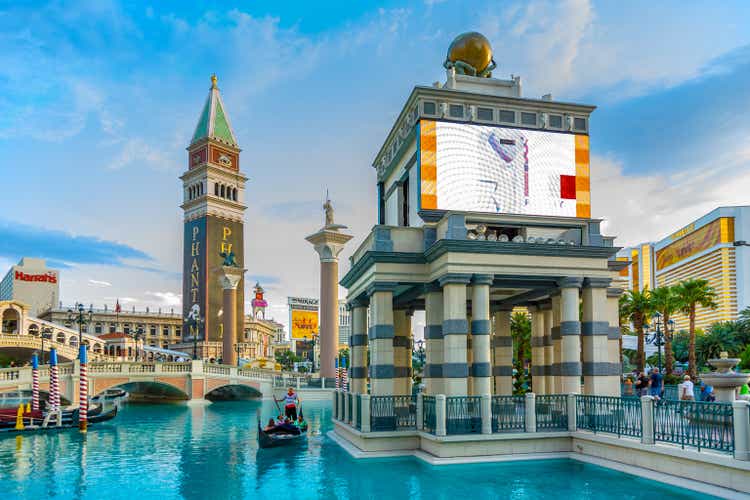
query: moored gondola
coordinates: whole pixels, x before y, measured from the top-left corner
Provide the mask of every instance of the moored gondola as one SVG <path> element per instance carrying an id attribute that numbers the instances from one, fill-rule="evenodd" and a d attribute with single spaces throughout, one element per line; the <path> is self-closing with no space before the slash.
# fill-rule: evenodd
<path id="1" fill-rule="evenodd" d="M 0 409 L 0 433 L 17 433 L 32 432 L 59 429 L 79 428 L 79 410 L 76 408 L 71 410 L 63 410 L 59 421 L 60 425 L 57 425 L 58 421 L 54 415 L 49 420 L 48 425 L 44 428 L 44 421 L 49 416 L 47 412 L 38 411 L 24 412 L 23 417 L 24 429 L 16 429 L 17 417 L 17 410 L 13 409 Z M 118 410 L 118 406 L 114 406 L 110 409 L 105 411 L 102 405 L 98 405 L 89 409 L 87 421 L 89 425 L 111 420 L 116 417 Z"/>

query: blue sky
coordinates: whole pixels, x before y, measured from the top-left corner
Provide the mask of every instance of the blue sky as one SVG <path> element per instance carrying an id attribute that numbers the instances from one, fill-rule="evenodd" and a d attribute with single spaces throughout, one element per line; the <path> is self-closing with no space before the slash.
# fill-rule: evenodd
<path id="1" fill-rule="evenodd" d="M 226 2 L 94 2 L 0 3 L 0 168 L 5 186 L 0 202 L 0 266 L 4 269 L 25 255 L 43 256 L 64 268 L 61 283 L 63 301 L 112 302 L 118 297 L 130 306 L 177 307 L 180 297 L 181 189 L 178 177 L 185 169 L 186 150 L 209 86 L 209 74 L 215 72 L 242 151 L 242 166 L 248 177 L 246 239 L 248 274 L 264 280 L 276 319 L 285 320 L 285 295 L 318 295 L 317 256 L 303 239 L 323 222 L 319 206 L 328 187 L 340 218 L 357 236 L 342 260 L 342 273 L 348 268 L 347 257 L 375 221 L 375 174 L 370 162 L 413 86 L 445 79 L 441 65 L 452 37 L 464 31 L 479 30 L 491 40 L 499 67 L 496 76 L 521 75 L 527 98 L 551 92 L 554 98 L 598 105 L 591 122 L 593 216 L 606 218 L 605 228 L 622 245 L 658 238 L 719 205 L 747 203 L 750 181 L 750 29 L 749 2 L 597 2 L 588 0 L 495 2 Z"/>

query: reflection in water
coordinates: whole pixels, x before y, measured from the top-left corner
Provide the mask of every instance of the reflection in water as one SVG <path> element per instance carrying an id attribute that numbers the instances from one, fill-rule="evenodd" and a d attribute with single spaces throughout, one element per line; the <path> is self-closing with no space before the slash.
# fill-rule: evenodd
<path id="1" fill-rule="evenodd" d="M 593 498 L 605 490 L 609 498 L 688 498 L 680 490 L 593 466 L 564 460 L 446 467 L 432 467 L 411 459 L 354 460 L 324 435 L 330 428 L 330 402 L 304 402 L 304 412 L 310 428 L 306 445 L 258 451 L 256 409 L 266 419 L 277 412 L 272 402 L 219 402 L 208 406 L 162 405 L 126 405 L 114 421 L 90 426 L 87 436 L 75 430 L 25 435 L 19 439 L 10 436 L 0 437 L 0 498 L 78 498 L 99 500 L 244 499 L 267 499 L 292 497 L 296 500 L 344 498 L 459 500 L 468 496 L 480 498 L 534 498 L 548 496 Z"/>

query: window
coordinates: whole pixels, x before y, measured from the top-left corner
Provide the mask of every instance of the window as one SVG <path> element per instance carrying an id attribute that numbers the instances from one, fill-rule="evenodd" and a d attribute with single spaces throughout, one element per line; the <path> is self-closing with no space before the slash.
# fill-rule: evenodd
<path id="1" fill-rule="evenodd" d="M 423 103 L 423 113 L 429 115 L 436 115 L 436 102 L 427 101 Z"/>
<path id="2" fill-rule="evenodd" d="M 225 186 L 223 185 L 221 185 L 220 190 L 220 196 L 223 198 L 225 198 Z"/>
<path id="3" fill-rule="evenodd" d="M 377 224 L 385 224 L 385 207 L 384 186 L 382 182 L 377 184 L 378 202 L 378 217 Z"/>
<path id="4" fill-rule="evenodd" d="M 409 226 L 409 181 L 408 176 L 402 185 L 401 189 L 402 193 L 402 226 L 407 227 Z"/>
<path id="5" fill-rule="evenodd" d="M 214 194 L 215 196 L 219 196 L 219 185 L 220 184 L 216 183 L 214 185 Z"/>
<path id="6" fill-rule="evenodd" d="M 586 119 L 584 118 L 580 118 L 576 117 L 575 119 L 574 117 L 574 128 L 575 130 L 586 131 Z"/>
<path id="7" fill-rule="evenodd" d="M 162 330 L 162 335 L 164 336 L 168 336 L 169 334 L 169 328 L 168 326 L 164 326 Z"/>
<path id="8" fill-rule="evenodd" d="M 152 336 L 156 336 L 157 334 L 157 329 L 155 325 L 151 325 L 150 328 L 150 335 Z"/>
<path id="9" fill-rule="evenodd" d="M 175 336 L 179 337 L 180 335 L 181 337 L 181 327 L 177 326 L 176 328 L 175 326 Z"/>
<path id="10" fill-rule="evenodd" d="M 101 334 L 102 332 L 102 324 L 100 323 L 96 323 L 95 326 L 95 334 Z"/>
<path id="11" fill-rule="evenodd" d="M 556 128 L 560 129 L 563 128 L 563 118 L 561 115 L 557 115 L 551 114 L 553 115 L 549 115 L 549 126 L 552 128 Z"/>
<path id="12" fill-rule="evenodd" d="M 130 333 L 130 324 L 128 323 L 124 324 L 123 333 L 128 334 Z"/>
<path id="13" fill-rule="evenodd" d="M 494 110 L 491 108 L 479 107 L 477 110 L 477 119 L 485 121 L 493 121 L 494 115 Z"/>
<path id="14" fill-rule="evenodd" d="M 232 197 L 233 201 L 237 201 L 237 190 L 238 189 L 234 188 L 232 190 Z"/>
<path id="15" fill-rule="evenodd" d="M 464 114 L 464 110 L 463 105 L 457 104 L 450 104 L 449 107 L 449 116 L 453 118 L 463 118 Z"/>
<path id="16" fill-rule="evenodd" d="M 515 123 L 516 119 L 516 115 L 515 111 L 509 110 L 499 110 L 499 121 L 505 123 Z"/>
<path id="17" fill-rule="evenodd" d="M 523 125 L 536 126 L 537 124 L 537 117 L 536 113 L 525 112 L 521 112 L 521 122 Z"/>
<path id="18" fill-rule="evenodd" d="M 109 333 L 115 333 L 116 329 L 116 324 L 114 323 L 110 323 L 109 328 Z"/>

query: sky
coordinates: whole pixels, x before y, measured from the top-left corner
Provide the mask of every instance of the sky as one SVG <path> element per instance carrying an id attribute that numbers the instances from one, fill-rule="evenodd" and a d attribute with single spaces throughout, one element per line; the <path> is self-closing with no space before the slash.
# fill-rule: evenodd
<path id="1" fill-rule="evenodd" d="M 26 256 L 42 257 L 61 270 L 61 297 L 64 303 L 111 304 L 118 298 L 124 307 L 179 308 L 181 299 L 182 189 L 178 178 L 187 168 L 187 147 L 215 72 L 242 153 L 241 166 L 247 177 L 245 242 L 248 292 L 257 279 L 266 288 L 271 316 L 286 324 L 286 296 L 318 296 L 318 257 L 304 238 L 323 225 L 322 201 L 328 188 L 336 210 L 336 218 L 356 236 L 341 256 L 341 275 L 349 269 L 348 259 L 376 221 L 375 173 L 371 163 L 413 87 L 446 79 L 442 64 L 450 40 L 464 31 L 482 31 L 493 45 L 497 78 L 521 75 L 526 98 L 552 93 L 554 99 L 597 105 L 591 123 L 592 216 L 604 219 L 603 229 L 620 247 L 660 238 L 720 205 L 748 204 L 750 183 L 750 3 L 742 1 L 601 2 L 584 0 L 369 2 L 158 2 L 93 0 L 62 2 L 0 2 L 0 171 L 4 185 L 0 202 L 0 271 Z"/>

